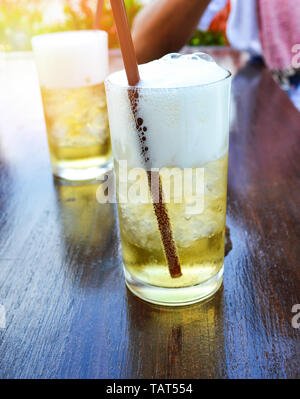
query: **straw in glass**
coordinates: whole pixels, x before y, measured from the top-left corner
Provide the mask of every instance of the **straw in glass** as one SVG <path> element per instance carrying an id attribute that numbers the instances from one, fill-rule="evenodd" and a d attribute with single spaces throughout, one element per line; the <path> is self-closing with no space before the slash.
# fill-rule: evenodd
<path id="1" fill-rule="evenodd" d="M 138 106 L 139 98 L 139 90 L 135 87 L 140 79 L 135 52 L 130 31 L 125 5 L 123 0 L 111 0 L 112 9 L 116 25 L 127 78 L 129 86 L 133 86 L 128 89 L 128 97 L 130 101 L 131 109 L 133 115 L 140 144 L 141 155 L 147 172 L 148 179 L 148 183 L 153 202 L 154 213 L 155 213 L 162 242 L 171 277 L 177 278 L 182 276 L 181 268 L 176 246 L 167 209 L 164 202 L 162 185 L 159 173 L 147 170 L 147 168 L 150 163 L 149 149 L 147 145 L 147 134 L 148 128 L 144 125 L 144 121 L 139 112 Z"/>

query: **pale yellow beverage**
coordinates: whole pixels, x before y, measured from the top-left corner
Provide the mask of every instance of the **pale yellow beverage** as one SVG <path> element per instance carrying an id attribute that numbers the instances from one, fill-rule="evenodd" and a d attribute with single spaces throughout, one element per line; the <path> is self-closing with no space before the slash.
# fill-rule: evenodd
<path id="1" fill-rule="evenodd" d="M 129 197 L 127 203 L 118 202 L 124 264 L 126 265 L 126 271 L 135 279 L 154 286 L 170 288 L 195 286 L 209 280 L 218 274 L 222 270 L 224 259 L 225 224 L 227 183 L 227 162 L 228 156 L 227 154 L 220 159 L 203 165 L 204 173 L 204 210 L 199 214 L 191 214 L 187 213 L 188 198 L 184 198 L 182 203 L 175 203 L 173 186 L 171 189 L 170 202 L 166 204 L 180 261 L 182 276 L 178 278 L 172 278 L 169 272 L 152 203 L 144 204 L 138 204 L 131 202 Z M 167 188 L 163 175 L 161 175 L 163 189 Z M 143 182 L 147 191 L 149 187 L 145 178 Z M 119 182 L 118 175 L 118 167 L 116 167 L 117 187 Z"/>
<path id="2" fill-rule="evenodd" d="M 112 142 L 112 148 L 115 165 L 116 185 L 125 279 L 128 288 L 137 296 L 152 303 L 170 306 L 188 305 L 205 299 L 213 295 L 221 286 L 223 279 L 229 135 L 229 107 L 231 74 L 218 65 L 207 54 L 197 53 L 190 55 L 171 54 L 161 59 L 139 66 L 141 79 L 136 88 L 128 87 L 124 70 L 110 75 L 105 82 Z M 156 188 L 152 187 L 153 177 L 160 176 Z M 159 202 L 153 201 L 156 193 L 161 193 Z M 196 181 L 189 177 L 195 175 Z"/>
<path id="3" fill-rule="evenodd" d="M 53 174 L 63 179 L 73 181 L 92 180 L 98 177 L 111 168 L 111 148 L 104 82 L 108 69 L 107 33 L 100 31 L 76 31 L 74 32 L 63 32 L 41 35 L 34 37 L 32 42 L 40 84 Z"/>
<path id="4" fill-rule="evenodd" d="M 111 147 L 108 122 L 106 100 L 104 84 L 101 84 L 72 89 L 48 89 L 41 86 L 41 91 L 43 103 L 51 160 L 55 170 L 66 169 L 85 169 L 95 167 L 102 164 L 106 164 L 111 158 Z"/>

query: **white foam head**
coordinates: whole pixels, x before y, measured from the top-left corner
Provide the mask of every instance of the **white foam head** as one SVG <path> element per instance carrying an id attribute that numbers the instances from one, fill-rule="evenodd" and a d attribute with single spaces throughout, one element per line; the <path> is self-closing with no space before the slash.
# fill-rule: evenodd
<path id="1" fill-rule="evenodd" d="M 51 89 L 70 88 L 77 88 L 85 86 L 98 84 L 104 81 L 108 73 L 108 41 L 106 32 L 96 30 L 83 31 L 73 31 L 53 33 L 35 36 L 32 40 L 32 45 L 38 71 L 39 78 L 41 86 Z"/>
<path id="2" fill-rule="evenodd" d="M 139 87 L 148 88 L 177 88 L 201 85 L 213 83 L 223 79 L 228 75 L 228 71 L 219 66 L 212 57 L 204 53 L 199 53 L 184 55 L 173 53 L 174 54 L 169 54 L 160 59 L 139 66 L 139 70 L 141 79 L 138 85 Z M 128 86 L 125 70 L 110 75 L 109 80 L 111 83 L 121 86 Z"/>
<path id="3" fill-rule="evenodd" d="M 151 161 L 151 167 L 164 167 L 177 166 L 182 168 L 191 167 L 199 167 L 207 162 L 216 160 L 224 156 L 228 149 L 229 115 L 228 111 L 230 86 L 229 72 L 221 67 L 207 54 L 197 53 L 192 55 L 171 54 L 158 60 L 139 66 L 141 79 L 138 85 L 139 90 L 138 113 L 147 128 L 147 144 Z M 119 71 L 109 76 L 106 81 L 106 85 L 111 134 L 114 157 L 118 160 L 127 160 L 130 167 L 143 167 L 139 142 L 128 96 L 128 86 L 125 71 Z"/>

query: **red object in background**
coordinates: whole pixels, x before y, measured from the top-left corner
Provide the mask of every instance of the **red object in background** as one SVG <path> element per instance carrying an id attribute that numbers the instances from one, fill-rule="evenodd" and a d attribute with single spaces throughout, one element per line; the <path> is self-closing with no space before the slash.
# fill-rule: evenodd
<path id="1" fill-rule="evenodd" d="M 90 18 L 94 18 L 94 14 L 90 6 L 89 1 L 90 0 L 80 0 L 78 6 L 81 13 L 85 16 Z M 75 11 L 74 4 L 75 3 L 71 0 L 66 0 L 66 3 L 70 8 L 71 9 Z"/>
<path id="2" fill-rule="evenodd" d="M 230 0 L 228 0 L 228 1 L 224 8 L 217 13 L 211 22 L 208 30 L 215 33 L 221 33 L 225 36 L 226 41 L 228 45 L 228 42 L 226 34 L 226 28 L 231 8 Z"/>

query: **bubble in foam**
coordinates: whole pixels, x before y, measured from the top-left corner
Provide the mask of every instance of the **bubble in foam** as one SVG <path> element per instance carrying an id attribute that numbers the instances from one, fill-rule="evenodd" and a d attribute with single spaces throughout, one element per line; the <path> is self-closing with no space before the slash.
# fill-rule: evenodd
<path id="1" fill-rule="evenodd" d="M 171 59 L 177 59 L 181 57 L 182 57 L 182 55 L 178 53 L 171 53 L 169 54 L 168 54 L 161 58 L 162 61 L 167 61 Z"/>
<path id="2" fill-rule="evenodd" d="M 215 61 L 213 57 L 206 53 L 201 52 L 197 52 L 197 53 L 192 54 L 192 58 L 193 60 L 197 60 L 201 59 L 207 61 L 207 62 L 211 62 L 215 63 Z"/>
<path id="3" fill-rule="evenodd" d="M 80 31 L 73 31 L 52 33 L 35 36 L 32 40 L 32 45 L 38 71 L 39 78 L 41 86 L 51 89 L 62 89 L 75 88 L 102 83 L 105 79 L 108 73 L 108 44 L 107 33 L 103 31 L 86 31 L 82 30 Z"/>
<path id="4" fill-rule="evenodd" d="M 208 62 L 214 62 L 215 64 L 215 61 L 213 57 L 206 53 L 201 52 L 197 52 L 197 53 L 188 54 L 184 55 L 177 53 L 172 53 L 168 54 L 161 58 L 161 61 L 167 61 L 181 58 L 181 62 L 182 60 L 184 61 L 191 60 L 193 61 L 204 60 Z"/>

